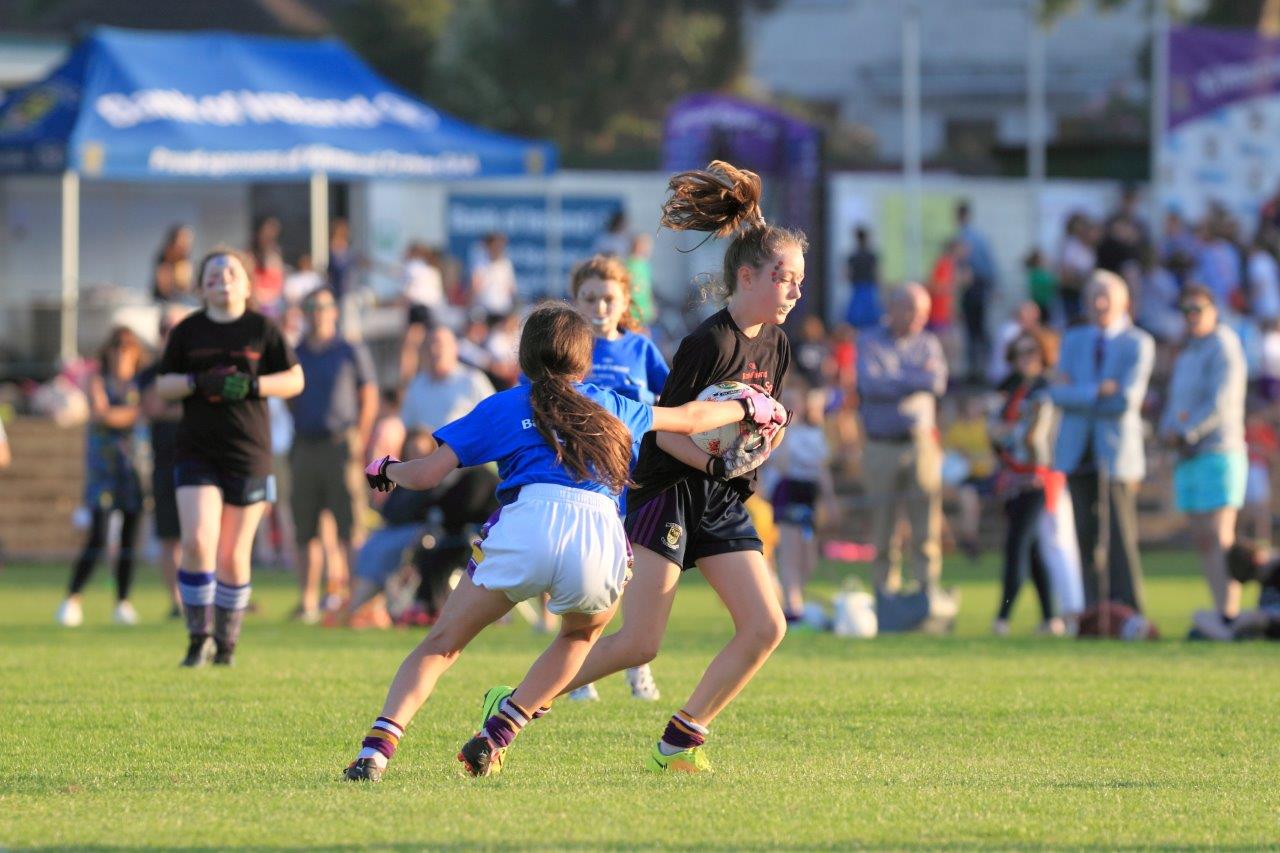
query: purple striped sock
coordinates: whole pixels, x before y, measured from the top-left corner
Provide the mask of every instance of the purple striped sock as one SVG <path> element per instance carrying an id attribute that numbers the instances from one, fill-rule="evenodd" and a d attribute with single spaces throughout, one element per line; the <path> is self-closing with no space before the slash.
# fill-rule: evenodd
<path id="1" fill-rule="evenodd" d="M 494 746 L 501 749 L 510 746 L 531 716 L 508 698 L 503 700 L 496 713 L 487 720 L 482 729 L 484 734 Z"/>
<path id="2" fill-rule="evenodd" d="M 662 742 L 670 747 L 676 752 L 701 746 L 705 743 L 707 730 L 683 715 L 678 713 L 672 716 L 661 739 Z"/>

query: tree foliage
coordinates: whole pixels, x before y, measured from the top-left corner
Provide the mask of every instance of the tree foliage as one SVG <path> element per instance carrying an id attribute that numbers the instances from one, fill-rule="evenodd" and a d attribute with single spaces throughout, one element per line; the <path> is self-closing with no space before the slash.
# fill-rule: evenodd
<path id="1" fill-rule="evenodd" d="M 627 164 L 626 153 L 643 152 L 637 165 L 649 165 L 660 140 L 662 120 L 671 101 L 688 92 L 730 87 L 740 79 L 743 61 L 739 19 L 751 0 L 649 0 L 641 3 L 622 0 L 362 0 L 350 9 L 343 33 L 380 71 L 433 104 L 460 117 L 503 131 L 555 140 L 570 164 Z"/>

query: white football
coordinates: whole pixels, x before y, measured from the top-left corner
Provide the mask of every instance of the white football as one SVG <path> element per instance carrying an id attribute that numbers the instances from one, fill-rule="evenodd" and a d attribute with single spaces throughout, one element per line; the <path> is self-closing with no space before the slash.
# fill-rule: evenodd
<path id="1" fill-rule="evenodd" d="M 692 435 L 692 439 L 699 448 L 714 456 L 721 456 L 727 451 L 740 445 L 749 450 L 754 449 L 763 439 L 757 425 L 748 419 L 744 419 L 732 424 Z M 727 381 L 708 387 L 696 397 L 701 401 L 728 401 L 741 399 L 753 393 L 753 389 L 743 383 L 735 381 Z"/>

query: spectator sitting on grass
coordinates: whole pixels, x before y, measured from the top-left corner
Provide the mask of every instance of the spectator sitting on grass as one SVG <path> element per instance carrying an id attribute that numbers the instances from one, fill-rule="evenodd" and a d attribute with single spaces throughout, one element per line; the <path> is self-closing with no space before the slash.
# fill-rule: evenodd
<path id="1" fill-rule="evenodd" d="M 1235 582 L 1243 585 L 1256 580 L 1261 585 L 1257 609 L 1243 610 L 1231 623 L 1224 623 L 1217 612 L 1210 610 L 1197 611 L 1194 618 L 1195 629 L 1207 638 L 1218 640 L 1236 640 L 1261 636 L 1271 640 L 1280 639 L 1280 561 L 1268 545 L 1238 543 L 1231 548 L 1227 556 L 1228 570 Z"/>

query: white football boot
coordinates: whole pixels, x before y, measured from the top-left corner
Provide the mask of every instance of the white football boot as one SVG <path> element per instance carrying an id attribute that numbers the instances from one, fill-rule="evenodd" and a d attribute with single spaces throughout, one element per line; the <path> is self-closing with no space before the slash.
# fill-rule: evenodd
<path id="1" fill-rule="evenodd" d="M 118 602 L 113 614 L 113 621 L 117 624 L 131 626 L 139 624 L 139 617 L 134 607 L 128 600 Z"/>
<path id="2" fill-rule="evenodd" d="M 661 695 L 649 665 L 645 664 L 638 667 L 630 668 L 625 671 L 625 676 L 632 693 L 633 698 L 645 701 L 657 701 Z"/>
<path id="3" fill-rule="evenodd" d="M 65 627 L 77 627 L 81 625 L 83 621 L 83 613 L 81 605 L 77 599 L 69 598 L 64 600 L 58 609 L 55 618 L 58 623 Z"/>
<path id="4" fill-rule="evenodd" d="M 589 683 L 570 692 L 567 698 L 576 701 L 599 701 L 598 691 L 593 683 Z"/>

